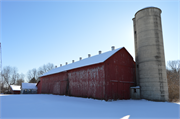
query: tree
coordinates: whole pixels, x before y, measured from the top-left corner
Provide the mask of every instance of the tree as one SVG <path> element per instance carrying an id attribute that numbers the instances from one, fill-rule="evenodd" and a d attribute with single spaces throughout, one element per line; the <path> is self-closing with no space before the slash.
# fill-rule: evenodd
<path id="1" fill-rule="evenodd" d="M 37 79 L 38 81 L 39 76 L 40 76 L 54 68 L 54 64 L 50 63 L 46 64 L 44 64 L 44 65 L 38 68 L 38 70 L 34 68 L 34 69 L 28 71 L 27 74 L 28 82 L 30 82 L 34 77 L 36 81 Z"/>
<path id="2" fill-rule="evenodd" d="M 50 63 L 46 64 L 47 65 L 44 64 L 43 66 L 39 67 L 38 72 L 38 77 L 51 70 L 55 67 L 54 64 Z"/>
<path id="3" fill-rule="evenodd" d="M 20 74 L 22 75 L 19 75 L 19 77 L 16 82 L 16 85 L 21 85 L 24 81 L 24 74 Z"/>
<path id="4" fill-rule="evenodd" d="M 37 83 L 37 81 L 34 76 L 29 82 L 30 83 Z"/>
<path id="5" fill-rule="evenodd" d="M 49 63 L 47 64 L 46 65 L 47 71 L 49 71 L 53 69 L 54 68 L 55 68 L 54 64 L 50 63 Z"/>
<path id="6" fill-rule="evenodd" d="M 32 78 L 38 79 L 36 78 L 38 77 L 37 70 L 35 68 L 33 69 L 28 71 L 27 74 L 28 81 L 29 83 Z"/>
<path id="7" fill-rule="evenodd" d="M 17 69 L 18 68 L 15 67 L 11 68 L 12 75 L 11 78 L 11 84 L 15 84 L 18 78 L 19 78 L 19 74 L 17 73 Z"/>
<path id="8" fill-rule="evenodd" d="M 1 83 L 1 90 L 2 94 L 5 90 L 5 89 L 9 89 L 10 85 L 18 84 L 17 83 L 18 79 L 19 81 L 20 76 L 18 72 L 17 73 L 18 69 L 15 67 L 14 67 L 7 66 L 3 67 L 3 69 L 1 73 L 1 78 L 2 76 Z M 22 74 L 21 74 L 22 76 L 24 75 Z"/>
<path id="9" fill-rule="evenodd" d="M 0 83 L 0 90 L 1 92 L 0 93 L 3 93 L 4 92 L 5 82 L 5 81 L 2 75 L 2 71 L 1 73 L 0 76 L 1 74 Z"/>
<path id="10" fill-rule="evenodd" d="M 169 100 L 172 101 L 178 101 L 179 97 L 179 93 L 180 85 L 179 87 L 180 75 L 180 60 L 176 60 L 178 61 L 168 61 L 167 72 L 168 87 L 169 95 Z"/>
<path id="11" fill-rule="evenodd" d="M 44 72 L 42 67 L 39 67 L 38 72 L 38 76 L 42 75 L 46 72 Z"/>
<path id="12" fill-rule="evenodd" d="M 22 79 L 18 79 L 16 83 L 16 85 L 20 85 L 25 81 Z"/>
<path id="13" fill-rule="evenodd" d="M 168 66 L 172 72 L 179 73 L 180 71 L 180 60 L 175 60 L 177 61 L 168 61 Z"/>
<path id="14" fill-rule="evenodd" d="M 2 72 L 2 76 L 4 80 L 5 83 L 9 86 L 10 86 L 11 77 L 12 69 L 10 66 L 7 66 L 3 68 Z"/>

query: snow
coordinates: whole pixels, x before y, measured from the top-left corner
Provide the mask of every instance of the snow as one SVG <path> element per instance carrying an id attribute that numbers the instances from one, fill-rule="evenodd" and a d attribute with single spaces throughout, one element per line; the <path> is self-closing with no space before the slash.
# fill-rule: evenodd
<path id="1" fill-rule="evenodd" d="M 99 100 L 84 98 L 64 96 L 60 95 L 42 94 L 27 94 L 25 95 L 0 95 L 1 105 L 0 118 L 3 119 L 7 118 L 16 119 L 22 118 L 23 119 L 33 119 L 31 118 L 41 119 L 45 118 L 50 119 L 56 118 L 57 119 L 62 119 L 66 118 L 71 119 L 80 119 L 78 118 L 85 119 L 100 119 L 98 118 L 105 119 L 148 119 L 153 119 L 157 118 L 166 119 L 177 119 L 180 117 L 179 115 L 179 111 L 180 105 L 175 103 L 165 102 L 156 102 L 144 100 L 125 100 L 109 101 L 107 102 L 103 100 Z"/>
<path id="2" fill-rule="evenodd" d="M 70 64 L 66 65 L 53 69 L 46 73 L 40 76 L 41 77 L 53 74 L 62 72 L 77 68 L 78 68 L 91 65 L 101 63 L 108 59 L 110 57 L 118 51 L 124 47 L 122 47 L 111 51 L 110 51 L 100 54 L 87 58 L 81 60 Z"/>
<path id="3" fill-rule="evenodd" d="M 129 87 L 132 88 L 140 88 L 140 86 L 136 86 L 134 87 Z"/>
<path id="4" fill-rule="evenodd" d="M 37 89 L 36 84 L 37 83 L 22 83 L 22 89 Z"/>
<path id="5" fill-rule="evenodd" d="M 15 85 L 10 85 L 10 87 L 11 87 L 13 91 L 21 91 L 21 86 Z"/>

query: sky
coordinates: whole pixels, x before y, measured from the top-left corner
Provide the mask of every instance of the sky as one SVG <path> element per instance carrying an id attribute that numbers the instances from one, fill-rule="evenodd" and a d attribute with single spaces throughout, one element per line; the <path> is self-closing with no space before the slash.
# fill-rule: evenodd
<path id="1" fill-rule="evenodd" d="M 111 50 L 111 46 L 115 46 L 115 48 L 125 47 L 134 59 L 134 47 L 133 24 L 132 19 L 137 11 L 145 7 L 152 6 L 160 8 L 162 11 L 161 17 L 164 43 L 165 57 L 166 62 L 173 60 L 179 60 L 180 58 L 179 21 L 179 10 L 180 0 L 123 0 L 58 0 L 7 0 L 0 0 L 0 37 L 2 57 L 2 67 L 8 66 L 17 67 L 19 73 L 27 74 L 28 70 L 35 68 L 38 68 L 43 65 L 48 63 L 52 63 L 55 65 L 60 66 L 60 64 L 65 65 L 66 61 L 71 64 L 72 60 L 78 61 L 80 57 L 87 58 L 88 54 L 97 55 L 99 51 L 106 52 Z"/>

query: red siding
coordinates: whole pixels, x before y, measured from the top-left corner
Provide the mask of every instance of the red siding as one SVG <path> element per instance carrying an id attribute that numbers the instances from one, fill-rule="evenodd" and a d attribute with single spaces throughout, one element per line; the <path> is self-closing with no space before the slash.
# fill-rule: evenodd
<path id="1" fill-rule="evenodd" d="M 125 48 L 124 48 L 117 52 L 111 57 L 106 61 L 105 60 L 105 65 L 106 83 L 106 100 L 111 99 L 129 99 L 130 97 L 130 87 L 134 85 L 135 85 L 135 65 L 133 59 L 129 53 L 127 52 Z"/>
<path id="2" fill-rule="evenodd" d="M 133 86 L 135 83 L 135 64 L 131 55 L 127 52 L 125 48 L 123 48 L 117 52 L 103 63 L 83 67 L 67 71 L 68 72 L 63 72 L 47 76 L 41 77 L 41 86 L 37 86 L 41 88 L 40 92 L 43 93 L 57 94 L 64 95 L 70 95 L 80 97 L 86 97 L 100 99 L 107 99 L 105 100 L 114 99 L 129 99 L 130 97 L 130 86 Z"/>
<path id="3" fill-rule="evenodd" d="M 12 88 L 10 88 L 11 94 L 20 94 L 22 92 L 20 91 L 13 91 Z"/>
<path id="4" fill-rule="evenodd" d="M 13 94 L 20 94 L 21 91 L 13 91 Z"/>
<path id="5" fill-rule="evenodd" d="M 63 72 L 59 73 L 43 77 L 42 76 L 43 81 L 42 84 L 42 88 L 41 93 L 53 94 L 57 94 L 64 95 L 66 94 L 67 78 L 67 72 Z"/>
<path id="6" fill-rule="evenodd" d="M 103 99 L 104 98 L 103 91 L 103 86 L 105 79 L 104 69 L 104 65 L 102 64 L 95 64 L 97 65 L 93 65 L 85 67 L 72 70 L 68 72 L 69 80 L 69 86 L 70 94 L 74 96 L 87 97 L 95 98 L 99 99 Z"/>
<path id="7" fill-rule="evenodd" d="M 42 84 L 42 78 L 41 78 L 37 85 L 37 94 L 41 94 Z"/>

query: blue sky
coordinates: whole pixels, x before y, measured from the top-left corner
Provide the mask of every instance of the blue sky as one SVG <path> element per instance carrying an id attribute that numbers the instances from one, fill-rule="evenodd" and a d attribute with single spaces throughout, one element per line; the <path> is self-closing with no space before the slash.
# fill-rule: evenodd
<path id="1" fill-rule="evenodd" d="M 133 24 L 132 18 L 137 11 L 148 6 L 154 6 L 160 8 L 162 11 L 162 21 L 165 55 L 166 61 L 180 59 L 179 24 L 179 0 L 152 0 L 148 1 L 138 0 L 128 0 L 124 1 L 120 0 L 100 0 L 96 1 L 94 0 L 90 1 L 86 0 L 82 1 L 70 0 L 65 1 L 61 0 L 35 0 L 30 1 L 28 0 L 15 1 L 5 0 L 1 0 L 0 4 L 1 11 L 0 24 L 1 28 L 0 37 L 0 41 L 2 45 L 2 66 L 8 66 L 17 67 L 19 72 L 26 74 L 28 70 L 42 66 L 43 64 L 52 63 L 58 66 L 61 64 L 65 65 L 65 61 L 71 64 L 72 60 L 78 61 L 80 57 L 87 58 L 89 53 L 92 56 L 98 54 L 99 49 L 103 52 L 111 50 L 111 46 L 115 46 L 115 48 L 124 47 L 128 50 L 134 58 L 134 47 Z"/>

